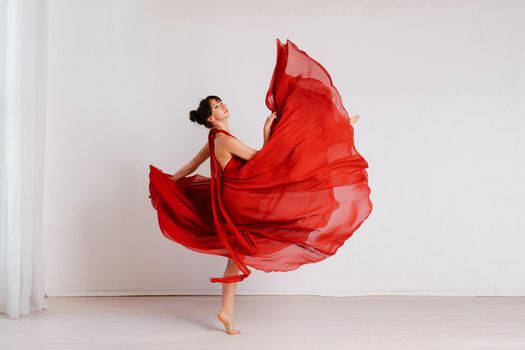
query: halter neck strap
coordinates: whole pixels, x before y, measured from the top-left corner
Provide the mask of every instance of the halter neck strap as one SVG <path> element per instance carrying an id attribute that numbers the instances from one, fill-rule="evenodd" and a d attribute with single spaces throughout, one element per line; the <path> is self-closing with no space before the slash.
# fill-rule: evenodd
<path id="1" fill-rule="evenodd" d="M 222 129 L 212 128 L 211 128 L 209 132 L 209 135 L 214 135 L 219 132 L 221 132 L 233 137 L 236 137 L 227 131 Z"/>

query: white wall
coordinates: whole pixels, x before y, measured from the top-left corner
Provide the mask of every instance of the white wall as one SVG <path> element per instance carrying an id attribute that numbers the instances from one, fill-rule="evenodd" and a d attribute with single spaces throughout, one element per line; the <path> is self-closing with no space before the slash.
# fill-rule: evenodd
<path id="1" fill-rule="evenodd" d="M 208 130 L 189 121 L 188 114 L 206 94 L 218 94 L 230 106 L 232 132 L 256 149 L 262 145 L 262 124 L 269 113 L 263 102 L 275 62 L 275 38 L 293 41 L 328 69 L 349 113 L 363 116 L 356 126 L 356 146 L 368 161 L 374 212 L 333 258 L 289 272 L 264 273 L 256 270 L 238 286 L 238 293 L 273 293 L 343 295 L 374 294 L 525 295 L 524 221 L 525 196 L 524 135 L 525 130 L 524 1 L 220 1 L 208 1 L 84 0 L 51 0 L 50 10 L 48 115 L 46 153 L 45 231 L 46 287 L 48 295 L 183 293 L 220 293 L 220 284 L 211 284 L 208 277 L 222 275 L 226 258 L 195 253 L 162 237 L 148 195 L 148 164 L 175 172 L 206 142 Z M 208 163 L 196 172 L 209 175 Z"/>

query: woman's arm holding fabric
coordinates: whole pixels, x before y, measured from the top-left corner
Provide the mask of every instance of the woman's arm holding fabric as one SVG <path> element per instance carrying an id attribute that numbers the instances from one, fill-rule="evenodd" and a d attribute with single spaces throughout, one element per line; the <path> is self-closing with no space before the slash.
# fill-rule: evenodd
<path id="1" fill-rule="evenodd" d="M 205 160 L 209 158 L 209 146 L 207 142 L 198 153 L 193 157 L 191 161 L 178 170 L 171 178 L 171 179 L 175 181 L 188 175 L 194 172 Z"/>

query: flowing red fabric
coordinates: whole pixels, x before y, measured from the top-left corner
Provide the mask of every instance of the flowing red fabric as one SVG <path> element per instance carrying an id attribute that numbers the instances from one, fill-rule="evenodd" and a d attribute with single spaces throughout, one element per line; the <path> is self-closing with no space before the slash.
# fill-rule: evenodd
<path id="1" fill-rule="evenodd" d="M 277 60 L 266 98 L 266 106 L 279 114 L 272 127 L 270 139 L 254 157 L 247 161 L 234 155 L 222 171 L 214 153 L 214 137 L 218 131 L 235 138 L 225 130 L 210 129 L 209 136 L 211 177 L 195 174 L 173 182 L 169 175 L 150 164 L 150 196 L 153 207 L 157 210 L 159 226 L 166 237 L 194 251 L 228 257 L 234 260 L 242 274 L 210 278 L 211 282 L 240 282 L 250 274 L 249 266 L 266 272 L 294 270 L 307 263 L 315 263 L 333 255 L 370 215 L 372 208 L 367 172 L 368 164 L 354 146 L 354 131 L 339 94 L 325 68 L 289 40 L 284 44 L 277 39 Z"/>

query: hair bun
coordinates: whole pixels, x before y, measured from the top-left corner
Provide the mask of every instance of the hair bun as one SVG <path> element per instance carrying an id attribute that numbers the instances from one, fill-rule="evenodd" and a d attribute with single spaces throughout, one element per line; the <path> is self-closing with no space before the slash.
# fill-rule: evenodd
<path id="1" fill-rule="evenodd" d="M 202 125 L 202 118 L 198 112 L 197 110 L 191 110 L 189 114 L 189 119 L 193 122 L 195 122 Z"/>

